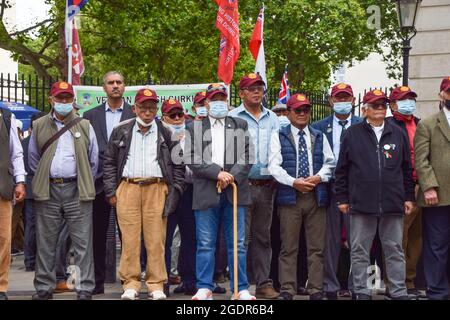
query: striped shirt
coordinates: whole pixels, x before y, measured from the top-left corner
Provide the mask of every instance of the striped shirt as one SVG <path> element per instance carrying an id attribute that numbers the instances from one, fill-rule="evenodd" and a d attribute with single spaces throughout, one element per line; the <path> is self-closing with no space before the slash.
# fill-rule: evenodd
<path id="1" fill-rule="evenodd" d="M 130 149 L 127 158 L 123 173 L 123 177 L 128 178 L 154 178 L 156 177 L 163 178 L 162 172 L 157 159 L 157 145 L 158 129 L 155 121 L 153 121 L 149 130 L 144 135 L 141 131 L 137 122 L 133 128 L 133 131 Z"/>

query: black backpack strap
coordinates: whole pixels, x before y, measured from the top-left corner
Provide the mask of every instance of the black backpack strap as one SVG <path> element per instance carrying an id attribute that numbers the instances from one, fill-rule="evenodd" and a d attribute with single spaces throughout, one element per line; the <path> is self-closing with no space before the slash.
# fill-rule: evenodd
<path id="1" fill-rule="evenodd" d="M 48 148 L 66 132 L 76 125 L 76 124 L 80 123 L 83 119 L 82 117 L 77 117 L 68 123 L 49 139 L 46 141 L 42 148 L 40 152 L 41 156 L 43 155 Z"/>

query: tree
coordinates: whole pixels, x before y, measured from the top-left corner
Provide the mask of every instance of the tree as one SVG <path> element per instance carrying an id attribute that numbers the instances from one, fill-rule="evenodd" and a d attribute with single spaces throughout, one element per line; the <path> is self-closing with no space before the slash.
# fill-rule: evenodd
<path id="1" fill-rule="evenodd" d="M 217 61 L 220 36 L 214 24 L 218 6 L 211 0 L 136 0 L 132 1 L 110 0 L 91 0 L 83 10 L 81 16 L 80 37 L 85 59 L 86 75 L 97 76 L 111 69 L 116 69 L 124 73 L 128 78 L 151 79 L 163 83 L 185 83 L 217 81 Z M 266 0 L 265 45 L 269 86 L 278 86 L 285 64 L 289 63 L 290 81 L 294 88 L 308 90 L 325 88 L 329 83 L 331 71 L 344 62 L 351 63 L 365 59 L 372 52 L 380 52 L 390 64 L 390 75 L 397 76 L 400 47 L 394 3 L 388 0 L 377 1 L 380 11 L 381 28 L 377 30 L 367 28 L 367 21 L 370 16 L 366 11 L 372 0 Z M 27 30 L 8 34 L 2 22 L 0 26 L 0 47 L 12 51 L 20 62 L 29 64 L 41 75 L 65 75 L 67 62 L 63 45 L 64 11 L 64 1 L 45 0 L 53 6 L 48 20 Z M 240 16 L 241 54 L 235 73 L 235 81 L 239 81 L 242 75 L 254 69 L 254 63 L 248 49 L 248 42 L 261 4 L 260 0 L 246 0 L 239 3 Z M 39 36 L 36 40 L 31 35 L 31 31 Z M 386 52 L 382 51 L 384 47 L 391 48 Z"/>

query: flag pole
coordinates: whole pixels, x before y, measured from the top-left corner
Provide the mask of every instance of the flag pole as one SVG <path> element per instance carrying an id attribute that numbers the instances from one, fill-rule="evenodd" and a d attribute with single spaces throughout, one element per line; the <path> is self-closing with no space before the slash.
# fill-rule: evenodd
<path id="1" fill-rule="evenodd" d="M 72 77 L 73 71 L 72 60 L 73 50 L 72 52 L 73 32 L 73 24 L 75 20 L 73 19 L 72 21 L 68 19 L 69 10 L 68 1 L 68 0 L 66 0 L 66 16 L 65 20 L 67 33 L 66 31 L 66 38 L 68 35 L 67 47 L 68 53 L 67 51 L 68 59 L 68 73 L 67 77 L 68 83 L 72 84 Z"/>

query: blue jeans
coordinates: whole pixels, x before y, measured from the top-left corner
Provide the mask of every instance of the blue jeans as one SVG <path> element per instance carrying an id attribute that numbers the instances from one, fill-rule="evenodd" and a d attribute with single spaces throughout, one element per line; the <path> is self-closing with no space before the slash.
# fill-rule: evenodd
<path id="1" fill-rule="evenodd" d="M 234 291 L 234 272 L 233 263 L 234 259 L 233 250 L 233 206 L 227 201 L 225 193 L 223 193 L 219 203 L 216 207 L 205 210 L 195 210 L 197 244 L 196 261 L 197 289 L 205 288 L 213 291 L 214 285 L 213 281 L 215 258 L 216 242 L 220 220 L 223 216 L 223 223 L 227 249 L 229 266 L 231 278 L 230 281 L 231 291 Z M 238 291 L 244 290 L 248 289 L 248 284 L 246 270 L 246 250 L 244 245 L 245 235 L 245 208 L 242 206 L 238 206 L 237 220 L 238 230 Z"/>
<path id="2" fill-rule="evenodd" d="M 25 234 L 24 245 L 24 263 L 27 268 L 35 269 L 36 249 L 36 217 L 34 201 L 33 199 L 26 199 L 24 203 L 23 215 L 24 221 Z"/>

